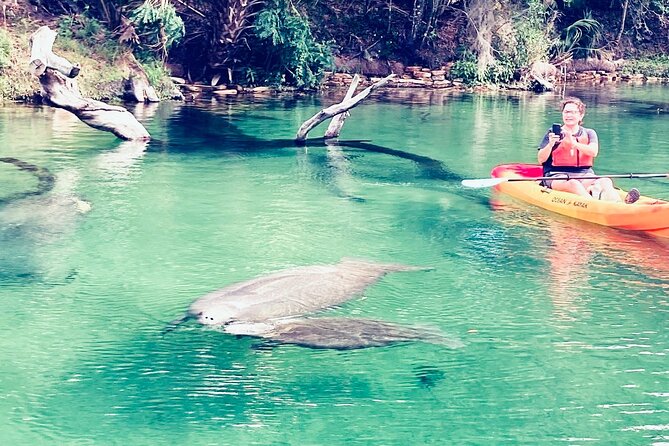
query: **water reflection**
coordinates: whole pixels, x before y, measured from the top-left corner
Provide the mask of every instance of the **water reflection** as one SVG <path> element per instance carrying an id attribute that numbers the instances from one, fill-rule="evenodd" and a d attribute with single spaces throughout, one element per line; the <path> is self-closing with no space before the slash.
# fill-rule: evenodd
<path id="1" fill-rule="evenodd" d="M 333 140 L 326 140 L 327 165 L 332 173 L 333 179 L 327 183 L 333 185 L 339 196 L 357 201 L 364 201 L 364 199 L 355 195 L 355 179 L 353 175 L 353 168 L 351 164 L 350 156 L 345 153 L 343 147 Z"/>
<path id="2" fill-rule="evenodd" d="M 116 149 L 104 152 L 96 157 L 96 166 L 105 176 L 116 179 L 125 178 L 129 176 L 137 163 L 144 155 L 148 146 L 148 142 L 142 141 L 122 141 Z"/>
<path id="3" fill-rule="evenodd" d="M 54 134 L 61 137 L 74 134 L 79 130 L 80 126 L 84 125 L 80 119 L 74 114 L 66 110 L 59 108 L 53 108 L 51 115 L 51 124 Z"/>
<path id="4" fill-rule="evenodd" d="M 524 227 L 530 230 L 529 237 L 533 238 L 537 255 L 544 255 L 549 267 L 547 286 L 558 318 L 569 320 L 578 314 L 582 317 L 583 306 L 582 297 L 590 294 L 594 274 L 607 277 L 608 287 L 615 287 L 620 281 L 627 282 L 634 281 L 636 286 L 669 290 L 669 246 L 666 241 L 648 235 L 619 230 L 550 214 L 541 210 L 517 203 L 505 196 L 493 194 L 491 204 L 496 219 L 506 226 Z"/>
<path id="5" fill-rule="evenodd" d="M 573 234 L 577 231 L 573 228 L 558 222 L 546 220 L 546 228 L 549 233 L 549 244 L 546 256 L 549 265 L 549 294 L 553 303 L 556 319 L 573 320 L 575 314 L 580 313 L 577 302 L 583 290 L 588 288 L 590 263 L 594 254 L 588 242 L 578 234 Z"/>

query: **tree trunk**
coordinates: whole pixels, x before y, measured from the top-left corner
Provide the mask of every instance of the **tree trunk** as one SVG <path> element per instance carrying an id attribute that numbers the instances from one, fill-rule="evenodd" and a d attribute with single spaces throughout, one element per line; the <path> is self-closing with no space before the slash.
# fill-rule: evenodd
<path id="1" fill-rule="evenodd" d="M 620 28 L 615 41 L 619 42 L 624 32 L 626 19 L 627 14 L 629 5 L 629 0 L 624 0 L 623 4 L 623 8 L 621 22 Z"/>
<path id="2" fill-rule="evenodd" d="M 386 84 L 388 81 L 397 75 L 392 74 L 374 83 L 352 98 L 346 99 L 339 103 L 331 106 L 322 110 L 308 120 L 303 123 L 299 129 L 296 136 L 295 141 L 299 143 L 303 142 L 306 140 L 308 132 L 322 122 L 328 119 L 352 109 L 371 94 L 373 90 Z"/>
<path id="3" fill-rule="evenodd" d="M 31 36 L 31 58 L 30 67 L 33 74 L 39 78 L 42 89 L 42 96 L 49 104 L 69 111 L 76 115 L 80 120 L 94 128 L 111 132 L 121 139 L 128 140 L 149 140 L 150 136 L 147 131 L 128 110 L 122 107 L 114 106 L 88 98 L 82 98 L 74 78 L 79 72 L 79 67 L 52 52 L 52 46 L 55 40 L 56 33 L 44 25 Z"/>

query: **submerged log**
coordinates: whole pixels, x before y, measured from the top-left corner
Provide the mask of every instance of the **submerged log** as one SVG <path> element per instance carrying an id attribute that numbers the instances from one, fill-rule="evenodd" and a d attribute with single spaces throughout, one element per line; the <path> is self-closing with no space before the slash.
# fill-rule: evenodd
<path id="1" fill-rule="evenodd" d="M 109 105 L 100 101 L 82 97 L 74 78 L 79 72 L 79 67 L 52 52 L 52 46 L 55 40 L 56 33 L 46 26 L 41 26 L 31 37 L 31 58 L 30 67 L 33 74 L 38 77 L 42 88 L 42 97 L 51 105 L 64 109 L 73 113 L 83 122 L 94 128 L 111 132 L 121 139 L 128 140 L 150 140 L 150 135 L 146 130 L 129 111 L 122 107 Z"/>
<path id="2" fill-rule="evenodd" d="M 373 90 L 386 84 L 391 79 L 397 75 L 392 74 L 374 83 L 358 94 L 337 104 L 331 106 L 322 110 L 308 120 L 303 123 L 299 129 L 296 136 L 295 141 L 301 143 L 306 140 L 308 132 L 319 124 L 328 119 L 348 111 L 356 106 L 371 94 Z"/>

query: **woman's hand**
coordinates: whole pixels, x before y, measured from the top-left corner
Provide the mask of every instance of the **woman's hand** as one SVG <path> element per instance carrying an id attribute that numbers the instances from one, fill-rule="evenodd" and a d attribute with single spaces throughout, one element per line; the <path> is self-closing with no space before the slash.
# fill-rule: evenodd
<path id="1" fill-rule="evenodd" d="M 561 135 L 550 132 L 548 134 L 548 142 L 547 146 L 550 146 L 552 150 L 553 149 L 554 149 L 556 145 L 560 140 Z"/>
<path id="2" fill-rule="evenodd" d="M 570 132 L 563 132 L 563 141 L 567 147 L 573 147 L 573 146 L 577 141 Z"/>

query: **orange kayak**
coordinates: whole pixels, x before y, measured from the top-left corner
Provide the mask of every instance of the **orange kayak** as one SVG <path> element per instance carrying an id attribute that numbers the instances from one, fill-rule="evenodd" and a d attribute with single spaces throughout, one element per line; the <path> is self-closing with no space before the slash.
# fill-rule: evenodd
<path id="1" fill-rule="evenodd" d="M 575 194 L 553 190 L 540 185 L 538 181 L 513 181 L 501 183 L 495 186 L 497 190 L 517 199 L 559 214 L 602 225 L 626 230 L 643 231 L 656 236 L 669 237 L 669 202 L 653 198 L 642 196 L 635 204 L 629 204 L 583 198 Z M 534 178 L 543 176 L 542 167 L 538 165 L 526 164 L 505 164 L 494 167 L 490 175 L 495 178 Z M 620 190 L 621 199 L 625 197 L 626 191 Z"/>

